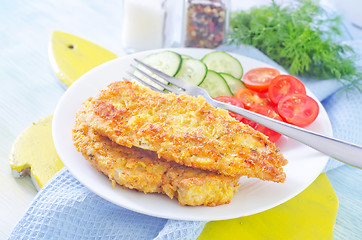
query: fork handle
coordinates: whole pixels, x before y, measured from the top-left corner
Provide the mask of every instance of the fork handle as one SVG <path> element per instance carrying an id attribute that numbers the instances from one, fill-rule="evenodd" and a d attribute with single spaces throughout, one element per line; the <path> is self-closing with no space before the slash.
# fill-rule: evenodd
<path id="1" fill-rule="evenodd" d="M 273 119 L 264 116 L 232 105 L 217 101 L 216 100 L 214 106 L 229 110 L 260 124 L 264 126 L 307 145 L 337 160 L 357 168 L 362 168 L 362 146 L 361 146 L 334 138 L 330 137 L 314 132 L 289 124 Z"/>

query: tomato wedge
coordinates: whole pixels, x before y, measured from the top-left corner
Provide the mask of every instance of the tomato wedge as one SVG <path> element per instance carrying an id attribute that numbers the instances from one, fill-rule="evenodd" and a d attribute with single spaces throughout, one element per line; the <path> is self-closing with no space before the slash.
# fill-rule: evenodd
<path id="1" fill-rule="evenodd" d="M 317 102 L 312 98 L 304 94 L 293 94 L 286 96 L 279 101 L 277 108 L 280 115 L 285 121 L 292 124 L 300 127 L 304 127 L 312 123 L 317 117 L 319 113 L 319 107 Z"/>
<path id="2" fill-rule="evenodd" d="M 255 91 L 262 92 L 267 92 L 271 81 L 277 76 L 280 75 L 280 71 L 276 69 L 272 68 L 256 68 L 249 71 L 244 75 L 242 80 L 247 87 Z"/>
<path id="3" fill-rule="evenodd" d="M 269 95 L 269 97 L 272 103 L 277 104 L 284 97 L 291 94 L 295 94 L 299 93 L 306 94 L 306 90 L 304 84 L 298 79 L 290 75 L 280 75 L 276 77 L 270 82 L 270 83 L 268 91 Z"/>
<path id="4" fill-rule="evenodd" d="M 268 136 L 270 141 L 275 142 L 281 137 L 281 134 L 270 129 L 260 124 L 247 120 L 250 122 L 243 122 L 247 124 L 248 124 L 254 128 L 254 129 L 259 131 L 265 135 Z M 271 118 L 281 121 L 283 121 L 283 120 L 276 111 L 272 107 L 268 106 L 258 106 L 250 110 L 252 111 Z M 252 122 L 252 124 L 249 123 Z"/>
<path id="5" fill-rule="evenodd" d="M 236 97 L 228 96 L 220 96 L 213 99 L 221 102 L 228 103 L 241 108 L 244 108 L 244 106 L 242 102 L 238 99 Z M 242 117 L 242 116 L 233 112 L 229 111 L 230 116 L 234 117 L 236 120 L 240 121 L 245 118 Z"/>
<path id="6" fill-rule="evenodd" d="M 263 93 L 257 92 L 247 88 L 243 88 L 241 89 L 240 89 L 236 92 L 235 97 L 239 99 L 243 104 L 246 109 L 250 109 L 255 107 L 258 106 L 265 106 L 270 105 L 269 101 L 265 94 Z"/>

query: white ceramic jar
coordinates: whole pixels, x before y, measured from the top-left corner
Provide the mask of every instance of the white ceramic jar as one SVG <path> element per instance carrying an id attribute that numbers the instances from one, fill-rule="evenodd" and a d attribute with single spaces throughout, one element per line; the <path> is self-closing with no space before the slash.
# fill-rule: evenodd
<path id="1" fill-rule="evenodd" d="M 122 45 L 125 52 L 129 53 L 151 49 L 162 48 L 164 44 L 164 29 L 166 13 L 164 7 L 164 0 L 123 0 L 123 7 L 122 40 Z"/>

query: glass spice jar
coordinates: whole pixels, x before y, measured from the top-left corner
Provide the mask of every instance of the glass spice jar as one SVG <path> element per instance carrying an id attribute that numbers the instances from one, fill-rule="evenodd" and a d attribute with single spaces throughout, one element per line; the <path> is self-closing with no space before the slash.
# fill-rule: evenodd
<path id="1" fill-rule="evenodd" d="M 215 48 L 223 43 L 228 25 L 229 5 L 229 1 L 225 0 L 185 0 L 184 11 L 184 18 L 185 16 L 184 24 L 184 28 L 185 32 L 184 37 L 184 46 L 188 47 L 211 48 Z"/>

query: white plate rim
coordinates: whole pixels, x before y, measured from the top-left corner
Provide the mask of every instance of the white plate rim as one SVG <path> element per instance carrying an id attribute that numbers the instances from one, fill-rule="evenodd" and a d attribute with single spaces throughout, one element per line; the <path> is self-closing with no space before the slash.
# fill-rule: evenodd
<path id="1" fill-rule="evenodd" d="M 324 168 L 329 158 L 329 157 L 322 154 L 304 145 L 302 147 L 303 151 L 307 152 L 306 156 L 308 156 L 306 162 L 310 163 L 309 159 L 313 160 L 313 169 L 308 169 L 306 179 L 301 179 L 301 176 L 293 170 L 293 174 L 299 177 L 295 180 L 297 188 L 292 191 L 290 189 L 288 194 L 267 204 L 259 203 L 260 197 L 254 201 L 259 204 L 257 208 L 245 209 L 240 210 L 235 202 L 242 203 L 245 198 L 249 199 L 252 192 L 254 194 L 256 186 L 268 189 L 273 188 L 276 194 L 285 194 L 282 188 L 274 186 L 281 186 L 280 184 L 268 182 L 264 182 L 254 179 L 241 179 L 240 191 L 236 193 L 230 204 L 223 205 L 215 207 L 209 207 L 201 206 L 197 207 L 183 206 L 177 204 L 177 200 L 171 200 L 160 194 L 145 194 L 137 192 L 133 190 L 123 189 L 117 186 L 115 189 L 110 189 L 111 183 L 103 174 L 86 165 L 90 165 L 75 149 L 69 136 L 71 135 L 69 127 L 74 120 L 74 110 L 79 108 L 81 103 L 85 100 L 84 96 L 89 92 L 95 93 L 100 90 L 99 85 L 103 85 L 102 89 L 109 84 L 104 83 L 92 86 L 95 77 L 101 76 L 122 79 L 122 76 L 107 76 L 111 73 L 106 71 L 112 70 L 121 63 L 132 61 L 133 58 L 141 58 L 151 53 L 168 50 L 187 55 L 198 57 L 198 58 L 214 50 L 207 49 L 191 48 L 172 48 L 170 49 L 159 49 L 137 53 L 120 57 L 105 63 L 89 71 L 69 87 L 60 100 L 53 115 L 53 123 L 52 130 L 54 142 L 57 151 L 60 158 L 73 176 L 87 188 L 104 199 L 117 205 L 133 211 L 152 216 L 169 219 L 202 221 L 221 220 L 235 218 L 255 214 L 269 209 L 279 205 L 294 197 L 310 185 L 317 178 Z M 332 129 L 330 121 L 326 112 L 322 104 L 318 101 L 320 108 L 320 113 L 315 122 L 307 128 L 324 134 L 328 136 L 332 136 Z M 290 152 L 293 158 L 288 160 L 294 160 L 285 167 L 287 175 L 287 181 L 283 184 L 287 185 L 290 178 L 288 170 L 291 165 L 299 164 L 306 165 L 300 162 L 300 159 L 294 159 L 295 153 L 287 147 L 291 145 L 294 148 L 301 148 L 301 144 L 297 143 L 293 140 L 283 137 L 280 141 L 282 146 L 286 146 L 286 154 Z M 227 52 L 241 61 L 244 68 L 244 74 L 248 69 L 246 66 L 252 65 L 254 67 L 274 67 L 254 59 L 229 52 Z M 129 66 L 123 65 L 122 73 L 124 73 L 129 70 Z M 84 159 L 80 163 L 74 160 L 80 157 Z M 84 167 L 86 173 L 80 173 L 80 167 Z M 136 203 L 140 198 L 145 200 L 137 205 Z M 308 94 L 315 98 L 315 95 L 308 90 Z M 94 176 L 96 180 L 89 179 Z M 81 93 L 80 89 L 86 92 Z"/>

